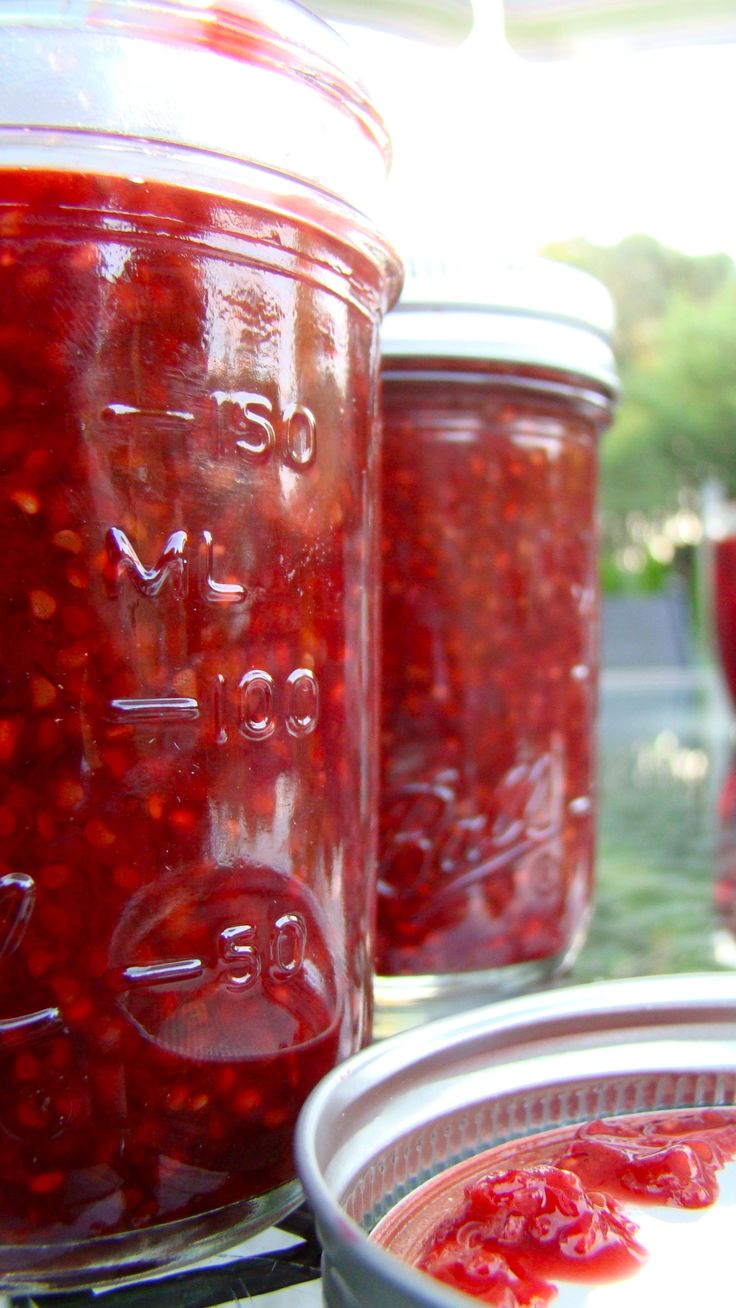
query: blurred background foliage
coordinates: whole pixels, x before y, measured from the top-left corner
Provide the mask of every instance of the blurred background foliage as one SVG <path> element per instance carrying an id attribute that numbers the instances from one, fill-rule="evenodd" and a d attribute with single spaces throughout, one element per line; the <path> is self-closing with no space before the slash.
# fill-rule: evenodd
<path id="1" fill-rule="evenodd" d="M 728 254 L 687 255 L 664 246 L 651 236 L 641 234 L 629 236 L 614 246 L 597 246 L 581 238 L 548 245 L 543 253 L 592 273 L 610 289 L 617 312 L 616 349 L 622 384 L 622 397 L 615 420 L 601 448 L 602 560 L 603 581 L 605 590 L 658 590 L 676 573 L 693 588 L 698 573 L 692 562 L 703 534 L 703 504 L 709 490 L 736 500 L 736 266 Z"/>

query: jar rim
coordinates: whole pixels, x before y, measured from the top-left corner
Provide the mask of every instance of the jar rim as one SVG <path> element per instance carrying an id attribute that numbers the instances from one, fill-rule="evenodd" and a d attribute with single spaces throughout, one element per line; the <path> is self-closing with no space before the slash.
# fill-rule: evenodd
<path id="1" fill-rule="evenodd" d="M 405 260 L 406 273 L 402 297 L 382 325 L 382 352 L 385 360 L 420 357 L 493 361 L 548 368 L 588 377 L 616 395 L 618 380 L 613 349 L 614 310 L 612 300 L 603 284 L 585 272 L 546 258 L 486 263 L 431 257 L 425 259 L 410 257 Z"/>
<path id="2" fill-rule="evenodd" d="M 382 234 L 381 199 L 391 158 L 389 134 L 357 70 L 355 52 L 338 32 L 294 0 L 9 0 L 0 13 L 0 122 L 5 138 L 24 131 L 29 144 L 28 166 L 33 166 L 32 137 L 51 132 L 108 141 L 122 163 L 126 144 L 138 151 L 143 172 L 163 150 L 197 152 L 212 176 L 212 162 L 221 157 L 226 171 L 239 164 L 271 177 L 280 202 L 288 205 L 290 187 L 295 196 L 294 218 L 303 219 L 305 189 L 312 194 L 306 208 L 324 211 L 324 225 L 350 245 L 353 226 L 373 237 L 379 254 L 375 262 L 390 285 L 388 300 L 394 300 L 399 284 L 399 260 Z"/>
<path id="3" fill-rule="evenodd" d="M 264 64 L 282 63 L 284 54 L 301 56 L 297 71 L 326 93 L 343 99 L 371 131 L 388 170 L 391 160 L 390 138 L 380 115 L 372 105 L 358 68 L 354 50 L 331 25 L 296 0 L 12 0 L 2 9 L 2 27 L 47 26 L 117 32 L 211 48 L 220 54 L 250 62 L 256 58 Z"/>

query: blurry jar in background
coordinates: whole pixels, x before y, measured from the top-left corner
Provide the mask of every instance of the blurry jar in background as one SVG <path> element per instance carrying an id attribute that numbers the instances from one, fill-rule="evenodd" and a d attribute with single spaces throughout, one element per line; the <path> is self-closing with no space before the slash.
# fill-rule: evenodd
<path id="1" fill-rule="evenodd" d="M 599 622 L 596 490 L 598 440 L 610 419 L 616 381 L 610 344 L 611 306 L 605 289 L 582 273 L 541 260 L 527 266 L 415 271 L 397 308 L 384 323 L 382 783 L 376 990 L 378 1034 L 545 980 L 571 960 L 582 941 L 591 906 L 595 826 L 594 764 Z"/>
<path id="2" fill-rule="evenodd" d="M 705 536 L 703 554 L 706 575 L 704 580 L 706 619 L 713 645 L 713 649 L 732 708 L 736 707 L 736 503 L 726 498 L 722 487 L 716 482 L 707 482 L 702 491 L 702 511 Z"/>
<path id="3" fill-rule="evenodd" d="M 33 1288 L 131 1274 L 186 1258 L 273 1220 L 298 1202 L 291 1134 L 300 1105 L 319 1077 L 366 1040 L 370 998 L 369 877 L 375 861 L 378 320 L 398 288 L 399 264 L 368 220 L 387 169 L 388 140 L 335 35 L 292 3 L 233 0 L 232 6 L 113 0 L 89 7 L 46 2 L 4 6 L 0 26 L 0 612 L 3 629 L 0 740 L 0 1283 Z"/>
<path id="4" fill-rule="evenodd" d="M 717 646 L 720 664 L 732 704 L 736 704 L 736 533 L 713 541 L 714 579 L 715 594 L 714 600 Z"/>
<path id="5" fill-rule="evenodd" d="M 700 556 L 705 621 L 723 695 L 723 707 L 727 729 L 724 735 L 725 756 L 718 771 L 718 792 L 715 808 L 716 823 L 714 893 L 714 953 L 719 966 L 736 967 L 736 757 L 733 738 L 733 717 L 736 706 L 736 502 L 727 498 L 723 487 L 718 481 L 707 481 L 701 491 L 701 507 L 704 535 Z"/>
<path id="6" fill-rule="evenodd" d="M 725 768 L 719 780 L 719 786 L 715 810 L 716 823 L 713 894 L 714 924 L 714 957 L 719 966 L 736 968 L 736 760 L 732 747 L 728 754 Z"/>

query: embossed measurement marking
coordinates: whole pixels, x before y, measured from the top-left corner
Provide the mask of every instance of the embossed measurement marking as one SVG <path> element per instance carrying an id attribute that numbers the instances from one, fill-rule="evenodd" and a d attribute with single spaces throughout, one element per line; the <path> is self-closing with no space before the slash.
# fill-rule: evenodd
<path id="1" fill-rule="evenodd" d="M 289 403 L 277 417 L 269 399 L 259 394 L 243 391 L 218 391 L 212 393 L 211 398 L 214 405 L 218 432 L 221 444 L 231 441 L 240 453 L 262 461 L 272 454 L 280 453 L 283 463 L 298 471 L 303 471 L 315 461 L 317 442 L 316 420 L 311 410 L 300 403 Z"/>
<path id="2" fill-rule="evenodd" d="M 109 712 L 112 720 L 135 724 L 155 723 L 164 726 L 195 720 L 199 717 L 200 709 L 197 699 L 189 697 L 163 697 L 119 698 L 110 701 Z"/>
<path id="3" fill-rule="evenodd" d="M 128 576 L 140 594 L 151 599 L 157 598 L 168 584 L 176 598 L 185 599 L 189 593 L 193 554 L 199 596 L 211 604 L 241 604 L 246 598 L 246 587 L 238 582 L 219 582 L 213 577 L 215 548 L 213 536 L 209 530 L 202 530 L 193 537 L 185 530 L 178 530 L 170 534 L 159 557 L 152 568 L 144 565 L 128 536 L 121 528 L 112 525 L 106 533 L 105 542 L 109 566 L 108 584 L 111 591 L 115 594 L 123 577 Z"/>
<path id="4" fill-rule="evenodd" d="M 253 987 L 265 970 L 272 980 L 287 981 L 297 976 L 303 968 L 307 941 L 307 925 L 300 913 L 290 912 L 277 917 L 271 929 L 267 948 L 259 943 L 257 926 L 249 923 L 224 927 L 217 936 L 214 974 L 219 984 L 238 994 Z M 127 985 L 136 989 L 164 986 L 175 986 L 179 983 L 203 978 L 209 969 L 201 958 L 186 958 L 125 967 L 119 975 Z"/>
<path id="5" fill-rule="evenodd" d="M 35 884 L 32 877 L 24 873 L 8 873 L 0 878 L 0 959 L 8 957 L 17 950 L 26 932 L 35 905 Z M 60 1011 L 57 1007 L 50 1006 L 26 1014 L 0 1019 L 0 1050 L 8 1049 L 42 1037 L 64 1026 Z"/>
<path id="6" fill-rule="evenodd" d="M 204 964 L 200 959 L 194 958 L 127 967 L 123 972 L 124 979 L 131 984 L 144 986 L 174 983 L 200 977 L 204 974 Z"/>
<path id="7" fill-rule="evenodd" d="M 239 733 L 246 739 L 257 741 L 269 739 L 279 726 L 283 726 L 289 735 L 299 738 L 311 734 L 317 725 L 319 713 L 319 687 L 314 673 L 308 668 L 296 668 L 280 688 L 270 674 L 262 669 L 252 669 L 241 677 L 233 705 L 228 700 L 226 680 L 222 674 L 216 674 L 213 682 L 211 700 L 215 739 L 218 744 L 228 743 L 228 722 L 231 717 Z M 173 727 L 197 720 L 201 715 L 201 702 L 195 697 L 162 696 L 117 697 L 108 704 L 108 717 L 112 721 L 133 725 L 156 725 L 162 727 Z"/>
<path id="8" fill-rule="evenodd" d="M 60 1010 L 56 1007 L 48 1007 L 31 1013 L 8 1019 L 0 1019 L 0 1051 L 8 1050 L 62 1030 L 64 1025 Z"/>
<path id="9" fill-rule="evenodd" d="M 249 459 L 261 462 L 273 455 L 279 456 L 285 465 L 297 471 L 304 471 L 315 462 L 317 447 L 317 426 L 314 414 L 307 406 L 299 402 L 287 403 L 278 414 L 269 398 L 256 392 L 217 389 L 209 394 L 210 407 L 204 421 L 212 421 L 220 450 L 230 448 Z M 156 423 L 173 421 L 189 424 L 197 422 L 197 415 L 187 410 L 139 407 L 126 403 L 112 402 L 103 407 L 99 415 L 105 422 L 141 419 Z"/>
<path id="10" fill-rule="evenodd" d="M 196 419 L 194 413 L 183 410 L 173 410 L 154 408 L 142 408 L 121 403 L 112 403 L 105 406 L 101 412 L 101 417 L 108 420 L 117 418 L 138 417 L 157 419 L 174 419 L 187 422 L 192 422 Z"/>

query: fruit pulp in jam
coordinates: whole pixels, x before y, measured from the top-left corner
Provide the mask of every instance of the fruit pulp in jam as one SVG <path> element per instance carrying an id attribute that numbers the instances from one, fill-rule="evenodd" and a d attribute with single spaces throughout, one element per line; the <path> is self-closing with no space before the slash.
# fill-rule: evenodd
<path id="1" fill-rule="evenodd" d="M 715 1269 L 698 1263 L 699 1254 L 707 1254 L 736 1205 L 736 1112 L 732 1109 L 697 1109 L 615 1118 L 560 1129 L 492 1149 L 436 1177 L 391 1211 L 374 1233 L 376 1238 L 439 1280 L 497 1308 L 539 1308 L 587 1303 L 605 1305 L 619 1303 L 622 1292 L 615 1287 L 622 1277 L 636 1277 L 636 1288 L 626 1285 L 626 1303 L 666 1303 L 669 1308 L 693 1302 L 693 1282 L 702 1287 Z"/>
<path id="2" fill-rule="evenodd" d="M 250 1200 L 293 1181 L 292 1132 L 301 1103 L 317 1081 L 365 1037 L 367 976 L 364 873 L 373 828 L 364 765 L 374 745 L 365 659 L 374 615 L 366 488 L 372 474 L 369 367 L 372 326 L 349 300 L 304 272 L 329 262 L 317 236 L 238 204 L 167 185 L 33 170 L 0 172 L 0 608 L 3 629 L 0 740 L 0 1244 L 45 1243 L 125 1231 Z"/>
<path id="3" fill-rule="evenodd" d="M 594 838 L 593 738 L 598 662 L 598 599 L 595 521 L 597 438 L 609 412 L 604 401 L 540 372 L 441 366 L 435 361 L 390 361 L 384 376 L 382 757 L 377 972 L 386 976 L 463 972 L 565 957 L 580 939 L 589 908 Z"/>

